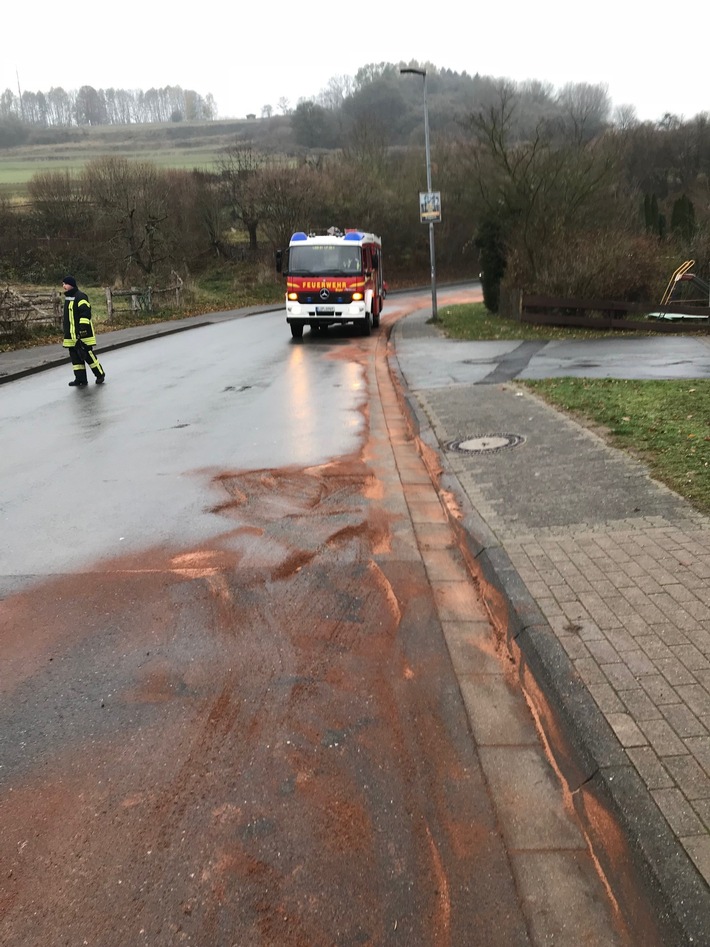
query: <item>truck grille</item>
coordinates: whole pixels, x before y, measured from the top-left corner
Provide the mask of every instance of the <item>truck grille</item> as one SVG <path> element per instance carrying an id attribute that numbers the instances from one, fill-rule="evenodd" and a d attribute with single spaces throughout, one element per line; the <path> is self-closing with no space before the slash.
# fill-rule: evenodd
<path id="1" fill-rule="evenodd" d="M 303 304 L 316 305 L 337 305 L 350 304 L 352 301 L 352 292 L 331 292 L 326 301 L 320 297 L 319 292 L 303 292 L 298 294 L 298 301 Z"/>

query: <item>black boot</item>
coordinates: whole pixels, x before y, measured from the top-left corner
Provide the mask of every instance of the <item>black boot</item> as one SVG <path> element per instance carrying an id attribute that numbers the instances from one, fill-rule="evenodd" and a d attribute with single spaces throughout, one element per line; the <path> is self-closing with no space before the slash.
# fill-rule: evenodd
<path id="1" fill-rule="evenodd" d="M 86 380 L 75 379 L 67 384 L 71 387 L 86 387 L 88 383 Z"/>
<path id="2" fill-rule="evenodd" d="M 103 374 L 99 375 L 96 376 L 95 381 L 96 384 L 102 384 L 105 382 L 106 376 L 104 372 Z"/>

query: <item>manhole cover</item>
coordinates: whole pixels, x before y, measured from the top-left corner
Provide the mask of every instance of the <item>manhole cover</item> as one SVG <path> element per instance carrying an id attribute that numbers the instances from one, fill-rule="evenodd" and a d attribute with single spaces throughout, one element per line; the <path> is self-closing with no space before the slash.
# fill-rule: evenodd
<path id="1" fill-rule="evenodd" d="M 524 437 L 516 434 L 484 434 L 455 440 L 446 445 L 447 449 L 465 453 L 478 454 L 499 452 L 508 448 L 517 446 L 524 443 Z"/>

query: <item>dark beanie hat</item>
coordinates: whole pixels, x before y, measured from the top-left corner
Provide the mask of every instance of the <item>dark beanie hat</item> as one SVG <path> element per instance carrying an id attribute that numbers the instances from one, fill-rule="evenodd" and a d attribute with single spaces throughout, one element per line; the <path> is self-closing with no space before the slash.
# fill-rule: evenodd
<path id="1" fill-rule="evenodd" d="M 64 284 L 70 285 L 76 289 L 77 287 L 77 283 L 74 277 L 69 275 L 63 277 L 62 282 Z"/>

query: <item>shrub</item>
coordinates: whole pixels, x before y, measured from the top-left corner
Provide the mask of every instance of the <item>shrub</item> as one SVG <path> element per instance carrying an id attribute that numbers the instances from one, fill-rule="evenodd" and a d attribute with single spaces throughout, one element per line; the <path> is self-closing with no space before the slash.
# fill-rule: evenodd
<path id="1" fill-rule="evenodd" d="M 601 298 L 643 302 L 659 299 L 672 269 L 667 250 L 655 237 L 606 230 L 602 231 L 567 232 L 557 240 L 551 242 L 540 265 L 535 283 L 523 287 L 526 291 L 581 298 Z"/>

